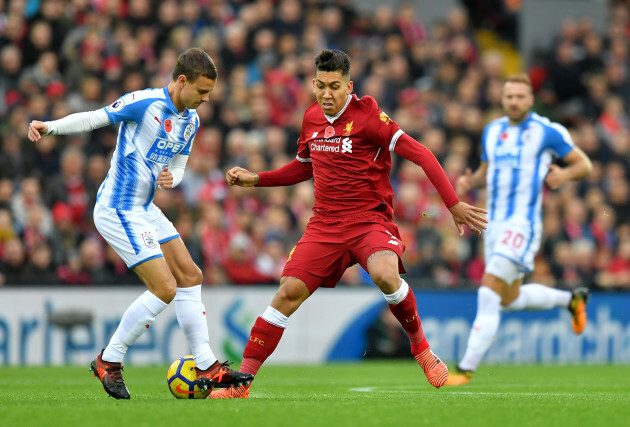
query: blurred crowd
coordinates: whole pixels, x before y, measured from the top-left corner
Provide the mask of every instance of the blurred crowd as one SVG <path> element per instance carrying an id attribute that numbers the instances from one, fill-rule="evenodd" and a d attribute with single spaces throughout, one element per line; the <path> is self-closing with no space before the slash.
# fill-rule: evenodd
<path id="1" fill-rule="evenodd" d="M 204 275 L 204 284 L 276 284 L 288 255 L 312 214 L 313 182 L 288 187 L 249 189 L 225 186 L 224 171 L 236 165 L 255 171 L 274 169 L 294 159 L 303 112 L 312 102 L 313 57 L 323 48 L 340 48 L 352 57 L 351 77 L 358 96 L 369 95 L 409 134 L 422 142 L 437 156 L 453 183 L 466 169 L 478 167 L 480 134 L 487 122 L 501 115 L 501 84 L 507 70 L 501 52 L 480 48 L 471 17 L 480 15 L 464 3 L 436 22 L 424 22 L 412 2 L 380 6 L 371 15 L 358 11 L 350 1 L 298 0 L 0 0 L 0 284 L 108 284 L 141 283 L 93 229 L 92 213 L 96 192 L 108 169 L 118 130 L 113 125 L 87 134 L 45 137 L 36 145 L 26 139 L 28 121 L 58 119 L 71 113 L 99 109 L 127 92 L 168 84 L 178 53 L 197 45 L 214 57 L 220 76 L 210 101 L 198 108 L 201 124 L 182 184 L 172 191 L 156 191 L 155 202 L 175 225 Z M 593 159 L 594 170 L 589 178 L 544 195 L 544 239 L 531 280 L 559 287 L 630 288 L 630 194 L 628 153 L 630 149 L 630 5 L 612 1 L 606 33 L 597 32 L 587 18 L 562 22 L 556 38 L 525 61 L 535 89 L 536 111 L 568 127 L 576 143 Z M 484 268 L 481 239 L 471 233 L 460 239 L 444 205 L 420 167 L 395 156 L 391 179 L 396 193 L 395 213 L 406 247 L 407 281 L 415 287 L 472 287 L 478 285 Z M 341 281 L 349 286 L 371 283 L 361 268 L 351 268 Z M 481 191 L 464 196 L 466 201 L 483 206 L 485 194 Z M 497 35 L 512 39 L 515 31 L 498 31 Z"/>

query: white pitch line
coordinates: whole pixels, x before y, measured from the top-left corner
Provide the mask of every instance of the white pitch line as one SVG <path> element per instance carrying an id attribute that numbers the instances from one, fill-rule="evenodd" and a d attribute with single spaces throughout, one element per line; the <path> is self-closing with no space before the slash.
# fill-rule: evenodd
<path id="1" fill-rule="evenodd" d="M 576 395 L 576 392 L 559 392 L 549 393 L 541 392 L 537 393 L 531 392 L 485 392 L 463 391 L 457 391 L 453 390 L 451 391 L 442 391 L 442 393 L 476 395 L 495 395 L 499 396 L 510 395 L 535 396 L 559 396 Z M 402 391 L 406 392 L 421 393 L 435 392 L 432 390 L 422 390 L 406 389 L 402 388 L 398 389 L 383 389 L 376 387 L 361 387 L 357 388 L 350 388 L 348 391 L 368 393 L 397 393 Z M 589 393 L 577 393 L 580 394 L 591 394 Z"/>

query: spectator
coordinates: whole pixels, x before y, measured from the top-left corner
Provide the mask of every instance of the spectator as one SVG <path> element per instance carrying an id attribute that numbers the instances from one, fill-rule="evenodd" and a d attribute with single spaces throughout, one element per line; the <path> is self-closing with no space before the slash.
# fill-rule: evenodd
<path id="1" fill-rule="evenodd" d="M 12 238 L 4 242 L 3 249 L 3 258 L 0 263 L 0 274 L 2 277 L 5 285 L 21 285 L 25 283 L 26 279 L 26 256 L 24 246 L 22 242 L 19 238 Z"/>
<path id="2" fill-rule="evenodd" d="M 51 247 L 44 243 L 39 243 L 31 249 L 24 271 L 24 283 L 32 285 L 51 285 L 59 283 L 53 267 Z"/>

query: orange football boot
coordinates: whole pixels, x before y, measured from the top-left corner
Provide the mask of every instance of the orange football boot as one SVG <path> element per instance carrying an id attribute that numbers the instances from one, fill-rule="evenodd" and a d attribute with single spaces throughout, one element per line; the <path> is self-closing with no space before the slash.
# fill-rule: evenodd
<path id="1" fill-rule="evenodd" d="M 448 379 L 444 385 L 451 386 L 455 386 L 462 385 L 470 383 L 471 379 L 472 379 L 473 371 L 468 370 L 464 370 L 456 366 L 456 373 L 450 373 Z"/>
<path id="2" fill-rule="evenodd" d="M 246 385 L 242 385 L 237 387 L 224 388 L 213 390 L 207 398 L 212 399 L 220 399 L 243 398 L 249 398 L 249 390 L 250 384 Z"/>
<path id="3" fill-rule="evenodd" d="M 91 363 L 90 369 L 94 374 L 102 383 L 105 391 L 111 396 L 117 399 L 130 399 L 130 394 L 123 380 L 121 371 L 123 370 L 121 363 L 107 362 L 102 360 L 102 351 Z"/>
<path id="4" fill-rule="evenodd" d="M 221 363 L 217 361 L 206 370 L 201 370 L 196 367 L 197 383 L 200 389 L 205 390 L 211 390 L 214 388 L 227 388 L 243 386 L 248 386 L 254 378 L 252 374 L 240 372 L 229 368 L 230 362 Z"/>
<path id="5" fill-rule="evenodd" d="M 443 363 L 429 348 L 419 354 L 414 356 L 419 365 L 421 366 L 428 380 L 434 387 L 439 388 L 444 385 L 448 378 L 448 369 L 445 363 Z"/>
<path id="6" fill-rule="evenodd" d="M 572 298 L 568 307 L 569 310 L 572 316 L 571 322 L 574 333 L 578 335 L 582 333 L 587 323 L 586 305 L 590 297 L 590 294 L 588 289 L 584 287 L 580 287 L 572 290 Z"/>

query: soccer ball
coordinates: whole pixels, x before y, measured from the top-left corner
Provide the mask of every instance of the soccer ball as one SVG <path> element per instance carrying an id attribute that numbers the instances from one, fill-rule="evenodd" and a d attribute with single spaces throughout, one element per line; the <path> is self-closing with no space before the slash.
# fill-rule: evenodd
<path id="1" fill-rule="evenodd" d="M 167 383 L 172 394 L 179 399 L 205 399 L 209 394 L 211 390 L 201 390 L 196 383 L 197 378 L 194 359 L 192 355 L 188 355 L 180 358 L 174 361 L 169 368 L 167 374 Z"/>

